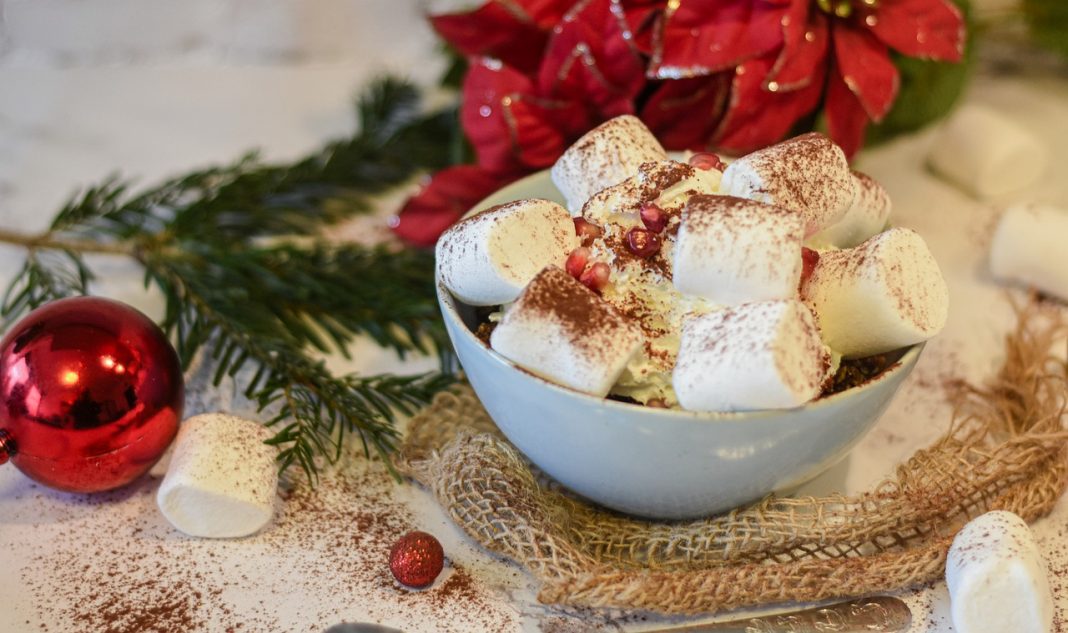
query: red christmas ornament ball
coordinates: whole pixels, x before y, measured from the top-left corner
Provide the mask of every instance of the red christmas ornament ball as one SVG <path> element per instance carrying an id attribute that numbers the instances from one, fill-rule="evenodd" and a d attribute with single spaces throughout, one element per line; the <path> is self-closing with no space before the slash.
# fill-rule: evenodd
<path id="1" fill-rule="evenodd" d="M 390 553 L 389 563 L 392 574 L 401 584 L 414 588 L 424 588 L 432 584 L 443 569 L 444 561 L 443 547 L 433 535 L 420 531 L 414 531 L 406 534 L 395 543 Z"/>
<path id="2" fill-rule="evenodd" d="M 179 359 L 160 328 L 143 314 L 123 303 L 95 297 L 79 297 L 54 301 L 30 313 L 0 341 L 0 432 L 7 440 L 0 448 L 23 473 L 46 486 L 74 492 L 96 492 L 120 487 L 146 472 L 159 458 L 176 435 L 184 400 L 184 385 Z"/>

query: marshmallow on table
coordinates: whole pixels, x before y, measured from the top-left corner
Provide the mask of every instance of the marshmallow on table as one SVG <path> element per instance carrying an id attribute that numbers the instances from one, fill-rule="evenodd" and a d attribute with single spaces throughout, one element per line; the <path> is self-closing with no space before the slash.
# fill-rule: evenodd
<path id="1" fill-rule="evenodd" d="M 953 625 L 956 633 L 1046 633 L 1051 630 L 1053 607 L 1046 567 L 1028 526 L 1020 517 L 1010 512 L 994 511 L 980 516 L 968 523 L 955 537 L 947 558 L 946 577 L 950 595 Z"/>
<path id="2" fill-rule="evenodd" d="M 551 168 L 551 179 L 565 197 L 568 209 L 577 214 L 589 197 L 607 187 L 620 183 L 632 175 L 642 163 L 668 159 L 664 149 L 640 119 L 631 115 L 621 115 L 604 123 L 585 134 L 565 151 Z"/>
<path id="3" fill-rule="evenodd" d="M 961 106 L 946 122 L 935 138 L 927 161 L 934 171 L 973 195 L 980 197 L 992 197 L 1021 189 L 1035 183 L 1045 171 L 1049 153 L 1035 136 L 1006 116 L 986 107 L 972 104 Z"/>
<path id="4" fill-rule="evenodd" d="M 887 223 L 892 209 L 890 197 L 884 188 L 868 175 L 854 171 L 853 175 L 856 188 L 856 196 L 853 203 L 840 220 L 825 228 L 811 240 L 815 243 L 832 245 L 839 248 L 849 248 L 857 245 L 883 230 Z"/>
<path id="5" fill-rule="evenodd" d="M 1002 216 L 992 238 L 990 250 L 990 269 L 994 276 L 1000 279 L 1032 285 L 1047 293 L 1068 301 L 1068 250 L 1065 246 L 1068 241 L 1068 211 L 1048 206 L 1025 206 L 1009 208 Z"/>
<path id="6" fill-rule="evenodd" d="M 681 407 L 694 411 L 727 411 L 790 408 L 802 405 L 816 397 L 830 372 L 831 356 L 819 337 L 819 330 L 809 309 L 796 299 L 749 303 L 690 318 L 683 326 L 680 349 L 673 374 L 673 385 Z"/>
<path id="7" fill-rule="evenodd" d="M 885 352 L 921 342 L 937 334 L 945 324 L 948 311 L 948 290 L 937 263 L 921 237 L 910 229 L 892 228 L 851 249 L 822 251 L 811 276 L 802 286 L 801 295 L 816 315 L 825 342 L 845 358 L 857 358 Z"/>
<path id="8" fill-rule="evenodd" d="M 278 480 L 275 448 L 263 443 L 274 435 L 259 423 L 225 414 L 211 413 L 192 417 L 181 424 L 168 469 L 157 493 L 157 503 L 165 518 L 177 529 L 191 536 L 219 538 L 241 537 L 254 533 L 266 525 L 272 518 Z"/>
<path id="9" fill-rule="evenodd" d="M 462 220 L 448 229 L 436 243 L 436 261 L 442 282 L 460 300 L 471 305 L 497 305 L 513 301 L 532 278 L 548 264 L 563 265 L 569 253 L 580 244 L 571 215 L 563 207 L 551 201 L 536 199 L 525 199 L 494 207 Z"/>
<path id="10" fill-rule="evenodd" d="M 801 250 L 804 231 L 803 220 L 798 212 L 732 196 L 697 195 L 690 198 L 683 210 L 674 250 L 673 284 L 680 292 L 699 296 L 720 304 L 731 305 L 745 302 L 789 298 L 796 294 L 802 270 Z"/>
<path id="11" fill-rule="evenodd" d="M 799 211 L 805 220 L 806 235 L 811 235 L 841 219 L 854 201 L 856 184 L 843 151 L 827 137 L 818 133 L 809 133 L 749 154 L 731 163 L 724 172 L 721 184 L 721 193 L 754 200 Z"/>
<path id="12" fill-rule="evenodd" d="M 549 266 L 533 279 L 514 304 L 510 306 L 489 338 L 492 349 L 530 372 L 562 385 L 597 396 L 605 396 L 631 359 L 643 345 L 643 336 L 639 328 L 619 315 L 612 307 L 562 269 Z"/>

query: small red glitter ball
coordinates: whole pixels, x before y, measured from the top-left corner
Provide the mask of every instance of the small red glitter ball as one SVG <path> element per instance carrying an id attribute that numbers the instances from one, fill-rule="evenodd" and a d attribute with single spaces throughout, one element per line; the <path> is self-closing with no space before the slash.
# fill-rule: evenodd
<path id="1" fill-rule="evenodd" d="M 389 565 L 393 576 L 403 585 L 414 588 L 425 588 L 432 584 L 443 569 L 444 561 L 443 547 L 433 535 L 420 531 L 414 531 L 406 534 L 395 543 L 390 552 Z"/>

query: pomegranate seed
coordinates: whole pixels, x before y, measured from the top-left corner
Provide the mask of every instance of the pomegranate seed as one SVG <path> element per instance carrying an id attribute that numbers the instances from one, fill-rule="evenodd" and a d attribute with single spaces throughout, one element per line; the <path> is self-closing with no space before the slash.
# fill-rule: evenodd
<path id="1" fill-rule="evenodd" d="M 660 250 L 661 240 L 657 234 L 645 229 L 634 227 L 629 230 L 626 235 L 626 243 L 628 250 L 639 257 L 646 258 L 650 257 Z"/>
<path id="2" fill-rule="evenodd" d="M 610 275 L 610 268 L 605 262 L 595 262 L 580 275 L 579 281 L 596 293 L 600 294 L 601 292 L 608 283 Z"/>
<path id="3" fill-rule="evenodd" d="M 812 275 L 817 264 L 818 264 L 820 257 L 818 252 L 806 247 L 802 247 L 802 264 L 803 264 L 800 283 L 803 285 Z"/>
<path id="4" fill-rule="evenodd" d="M 568 256 L 565 265 L 565 270 L 573 277 L 577 279 L 580 277 L 586 268 L 590 254 L 590 249 L 583 247 L 577 247 Z"/>
<path id="5" fill-rule="evenodd" d="M 640 217 L 646 228 L 655 233 L 661 233 L 666 226 L 668 217 L 666 213 L 657 205 L 651 202 L 642 204 L 640 211 Z"/>
<path id="6" fill-rule="evenodd" d="M 577 236 L 578 235 L 581 239 L 582 246 L 589 246 L 595 238 L 601 237 L 603 233 L 602 228 L 597 225 L 592 223 L 581 217 L 577 217 L 573 219 Z"/>
<path id="7" fill-rule="evenodd" d="M 694 167 L 703 170 L 713 170 L 722 171 L 727 167 L 717 154 L 705 152 L 696 153 L 688 159 L 689 164 Z"/>

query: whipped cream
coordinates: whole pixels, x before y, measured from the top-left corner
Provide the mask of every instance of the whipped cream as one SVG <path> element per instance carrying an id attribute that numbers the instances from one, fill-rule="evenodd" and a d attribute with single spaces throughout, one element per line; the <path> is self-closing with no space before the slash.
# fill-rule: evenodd
<path id="1" fill-rule="evenodd" d="M 639 326 L 644 336 L 644 347 L 629 362 L 611 392 L 645 403 L 653 402 L 667 406 L 677 405 L 671 375 L 679 347 L 684 317 L 718 310 L 719 305 L 703 297 L 680 292 L 673 283 L 676 239 L 685 205 L 693 196 L 716 193 L 722 172 L 698 169 L 688 164 L 668 160 L 641 164 L 635 176 L 593 195 L 582 207 L 582 217 L 598 226 L 604 233 L 590 245 L 591 260 L 607 262 L 611 270 L 611 281 L 602 294 L 604 300 Z M 666 216 L 665 229 L 659 234 L 660 250 L 647 259 L 636 255 L 627 246 L 628 231 L 646 228 L 640 216 L 642 206 L 653 204 Z"/>

